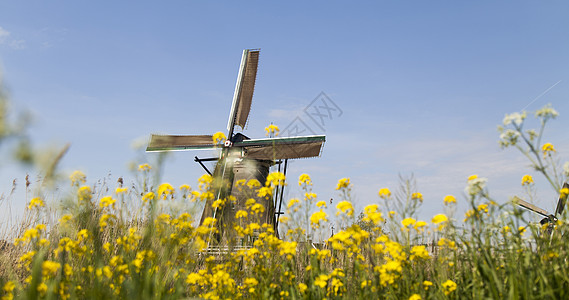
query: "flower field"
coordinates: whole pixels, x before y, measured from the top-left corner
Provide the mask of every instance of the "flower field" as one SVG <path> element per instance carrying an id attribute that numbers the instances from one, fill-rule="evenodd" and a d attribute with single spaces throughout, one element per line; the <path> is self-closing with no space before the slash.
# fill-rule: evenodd
<path id="1" fill-rule="evenodd" d="M 115 186 L 91 184 L 82 172 L 76 171 L 69 178 L 70 192 L 49 203 L 58 203 L 57 207 L 49 207 L 45 189 L 31 185 L 27 188 L 33 196 L 27 202 L 25 227 L 20 229 L 15 240 L 1 243 L 0 296 L 4 299 L 177 299 L 195 298 L 216 299 L 418 299 L 569 299 L 568 227 L 563 214 L 555 223 L 536 224 L 527 221 L 528 214 L 512 200 L 492 198 L 486 186 L 487 179 L 476 175 L 464 179 L 466 198 L 451 194 L 440 200 L 446 211 L 421 221 L 416 212 L 423 202 L 423 196 L 410 181 L 404 181 L 399 188 L 378 186 L 378 197 L 361 212 L 355 211 L 352 201 L 350 178 L 338 180 L 337 191 L 342 198 L 332 209 L 312 191 L 312 182 L 308 173 L 291 179 L 278 172 L 270 174 L 266 182 L 236 182 L 235 187 L 251 194 L 244 210 L 235 211 L 235 223 L 223 229 L 232 231 L 234 239 L 223 246 L 212 247 L 218 226 L 216 218 L 207 218 L 199 225 L 199 218 L 206 200 L 213 200 L 213 207 L 222 209 L 236 199 L 213 199 L 217 178 L 206 175 L 199 178 L 195 190 L 188 185 L 178 187 L 154 181 L 153 166 L 142 163 L 138 168 L 136 184 L 128 187 L 119 182 Z M 557 116 L 557 112 L 547 105 L 534 114 L 542 126 L 536 131 L 522 129 L 527 113 L 507 115 L 500 130 L 501 146 L 518 148 L 564 200 L 569 193 L 562 185 L 567 180 L 569 165 L 559 166 L 554 145 L 540 141 L 546 123 Z M 277 187 L 286 184 L 299 186 L 305 196 L 301 199 L 289 199 L 277 238 L 273 226 L 258 221 L 266 208 L 254 198 L 271 197 Z M 534 187 L 533 176 L 520 174 L 522 188 L 531 196 Z M 456 215 L 457 201 L 466 201 L 469 208 L 464 215 Z M 332 236 L 328 230 L 331 224 L 338 224 Z"/>

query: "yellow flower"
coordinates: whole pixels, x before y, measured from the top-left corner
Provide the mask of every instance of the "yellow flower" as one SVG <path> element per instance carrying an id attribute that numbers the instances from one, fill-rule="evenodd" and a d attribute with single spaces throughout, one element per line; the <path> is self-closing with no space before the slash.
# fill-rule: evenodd
<path id="1" fill-rule="evenodd" d="M 78 189 L 77 194 L 77 196 L 80 202 L 84 201 L 87 202 L 91 200 L 92 196 L 92 192 L 90 187 L 88 186 L 82 186 Z"/>
<path id="2" fill-rule="evenodd" d="M 227 138 L 225 134 L 222 132 L 217 132 L 212 136 L 213 144 L 223 144 Z"/>
<path id="3" fill-rule="evenodd" d="M 47 260 L 42 263 L 42 274 L 43 276 L 52 277 L 56 275 L 58 273 L 57 272 L 61 266 L 61 264 L 53 261 L 52 261 Z"/>
<path id="4" fill-rule="evenodd" d="M 474 180 L 478 178 L 478 175 L 474 174 L 475 175 L 471 175 L 468 177 L 468 181 Z"/>
<path id="5" fill-rule="evenodd" d="M 191 189 L 189 185 L 185 184 L 182 185 L 178 188 L 183 191 L 187 191 Z"/>
<path id="6" fill-rule="evenodd" d="M 322 288 L 325 288 L 330 277 L 328 275 L 322 274 L 318 276 L 315 281 L 314 284 Z"/>
<path id="7" fill-rule="evenodd" d="M 343 178 L 339 180 L 337 185 L 336 190 L 339 190 L 343 188 L 347 188 L 348 187 L 350 183 L 350 179 L 348 178 Z"/>
<path id="8" fill-rule="evenodd" d="M 284 174 L 280 172 L 273 172 L 269 174 L 268 174 L 265 185 L 270 187 L 271 183 L 273 186 L 279 185 L 280 186 L 284 186 L 285 184 L 285 179 L 286 179 Z"/>
<path id="9" fill-rule="evenodd" d="M 423 230 L 423 227 L 427 226 L 427 223 L 424 221 L 418 221 L 414 224 L 414 228 L 417 230 Z"/>
<path id="10" fill-rule="evenodd" d="M 122 193 L 126 193 L 128 190 L 128 188 L 124 187 L 118 187 L 120 188 L 116 188 L 115 192 L 117 195 Z"/>
<path id="11" fill-rule="evenodd" d="M 547 143 L 542 146 L 542 150 L 544 157 L 552 152 L 556 152 L 556 151 L 551 143 Z"/>
<path id="12" fill-rule="evenodd" d="M 338 211 L 337 214 L 338 215 L 341 213 L 345 213 L 349 216 L 352 216 L 354 211 L 353 207 L 351 203 L 347 201 L 341 201 L 337 206 Z"/>
<path id="13" fill-rule="evenodd" d="M 86 182 L 86 176 L 83 172 L 79 171 L 74 171 L 70 176 L 71 183 L 72 185 L 84 183 Z"/>
<path id="14" fill-rule="evenodd" d="M 443 202 L 444 200 L 444 203 L 448 205 L 448 204 L 455 203 L 456 203 L 456 198 L 452 195 L 447 195 L 446 197 L 445 195 Z"/>
<path id="15" fill-rule="evenodd" d="M 299 177 L 299 186 L 303 185 L 301 184 L 312 185 L 312 182 L 310 176 L 306 174 L 301 174 Z"/>
<path id="16" fill-rule="evenodd" d="M 155 194 L 153 192 L 149 192 L 147 193 L 142 197 L 142 201 L 145 203 L 150 200 L 153 200 L 155 198 Z"/>
<path id="17" fill-rule="evenodd" d="M 260 182 L 256 179 L 251 179 L 247 182 L 247 186 L 252 189 L 255 188 L 256 188 L 261 186 Z"/>
<path id="18" fill-rule="evenodd" d="M 418 294 L 412 294 L 414 295 L 410 296 L 409 300 L 420 300 L 422 299 L 420 295 Z"/>
<path id="19" fill-rule="evenodd" d="M 311 223 L 315 226 L 320 226 L 320 222 L 327 222 L 326 216 L 327 216 L 325 212 L 321 210 L 320 211 L 313 213 L 310 218 Z"/>
<path id="20" fill-rule="evenodd" d="M 534 183 L 533 179 L 531 175 L 524 175 L 522 178 L 522 186 L 532 184 L 530 183 Z"/>
<path id="21" fill-rule="evenodd" d="M 457 286 L 457 284 L 451 280 L 450 279 L 441 284 L 444 290 L 445 295 L 449 295 L 451 293 L 456 290 Z"/>
<path id="22" fill-rule="evenodd" d="M 99 206 L 102 208 L 110 206 L 114 207 L 115 202 L 117 201 L 110 196 L 106 196 L 102 198 L 101 198 Z"/>
<path id="23" fill-rule="evenodd" d="M 391 195 L 391 191 L 387 188 L 381 188 L 379 191 L 379 197 L 385 199 L 390 197 Z"/>
<path id="24" fill-rule="evenodd" d="M 145 163 L 146 164 L 141 164 L 138 166 L 138 170 L 141 171 L 148 171 L 152 168 L 151 167 L 149 164 Z"/>
<path id="25" fill-rule="evenodd" d="M 272 189 L 268 187 L 262 187 L 258 190 L 257 195 L 257 196 L 261 198 L 266 197 L 271 197 L 272 195 Z"/>
<path id="26" fill-rule="evenodd" d="M 432 219 L 432 223 L 437 224 L 448 221 L 448 217 L 446 215 L 442 214 L 436 214 Z"/>
<path id="27" fill-rule="evenodd" d="M 298 286 L 300 293 L 304 293 L 307 289 L 308 288 L 306 284 L 302 283 L 299 283 Z"/>
<path id="28" fill-rule="evenodd" d="M 413 193 L 411 197 L 412 197 L 412 199 L 420 200 L 422 203 L 423 199 L 423 195 L 421 193 L 417 192 L 415 193 Z"/>
<path id="29" fill-rule="evenodd" d="M 430 258 L 429 254 L 424 245 L 420 245 L 422 246 L 413 246 L 411 250 L 411 253 L 410 260 L 421 259 L 426 259 Z"/>
<path id="30" fill-rule="evenodd" d="M 327 206 L 325 201 L 318 201 L 316 204 L 317 207 L 322 208 L 322 207 L 326 208 Z"/>
<path id="31" fill-rule="evenodd" d="M 278 136 L 280 130 L 277 125 L 271 124 L 269 126 L 265 128 L 266 134 L 268 137 L 271 134 L 275 134 L 273 135 Z"/>
<path id="32" fill-rule="evenodd" d="M 488 213 L 488 204 L 481 204 L 479 205 L 478 205 L 477 209 L 479 212 L 483 212 Z"/>
<path id="33" fill-rule="evenodd" d="M 569 188 L 562 188 L 560 191 L 560 197 L 564 198 L 568 196 L 569 194 Z"/>
<path id="34" fill-rule="evenodd" d="M 164 183 L 160 185 L 158 189 L 158 195 L 161 199 L 165 200 L 169 195 L 173 195 L 175 191 L 173 187 L 168 183 Z"/>
<path id="35" fill-rule="evenodd" d="M 363 221 L 372 222 L 376 225 L 383 220 L 382 216 L 377 204 L 373 204 L 365 207 L 364 210 L 365 218 L 364 216 Z"/>
<path id="36" fill-rule="evenodd" d="M 43 282 L 37 286 L 37 290 L 39 293 L 41 297 L 45 296 L 46 293 L 48 288 L 46 284 Z"/>
<path id="37" fill-rule="evenodd" d="M 30 209 L 37 207 L 44 207 L 45 205 L 42 199 L 38 197 L 36 197 L 31 199 L 29 206 L 28 204 L 28 209 L 32 210 Z"/>
<path id="38" fill-rule="evenodd" d="M 15 283 L 13 281 L 9 281 L 4 285 L 3 290 L 7 293 L 12 293 L 12 291 L 13 291 L 15 287 Z"/>
<path id="39" fill-rule="evenodd" d="M 432 287 L 433 283 L 430 281 L 425 280 L 424 282 L 423 280 L 423 285 L 425 290 L 428 290 L 431 285 Z"/>
<path id="40" fill-rule="evenodd" d="M 401 221 L 401 222 L 403 226 L 404 227 L 406 228 L 407 227 L 415 224 L 416 222 L 416 220 L 412 218 L 406 218 Z"/>
<path id="41" fill-rule="evenodd" d="M 290 208 L 296 204 L 300 202 L 299 201 L 297 198 L 292 198 L 289 202 L 287 206 L 287 208 Z"/>
<path id="42" fill-rule="evenodd" d="M 240 218 L 246 218 L 248 214 L 247 212 L 243 210 L 240 210 L 236 212 L 235 217 L 235 218 L 239 219 Z"/>

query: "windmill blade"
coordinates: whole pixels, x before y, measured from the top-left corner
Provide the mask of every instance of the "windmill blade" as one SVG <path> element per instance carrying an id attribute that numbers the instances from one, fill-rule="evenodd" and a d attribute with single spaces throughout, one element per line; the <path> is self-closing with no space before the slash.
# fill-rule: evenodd
<path id="1" fill-rule="evenodd" d="M 246 125 L 252 102 L 252 100 L 255 84 L 260 50 L 253 50 L 245 49 L 243 52 L 240 69 L 237 81 L 233 100 L 227 127 L 230 137 L 232 136 L 234 128 L 237 125 L 242 128 Z"/>
<path id="2" fill-rule="evenodd" d="M 513 201 L 514 203 L 519 205 L 520 206 L 532 211 L 545 217 L 549 218 L 550 214 L 547 211 L 536 206 L 523 200 L 516 196 L 514 196 Z"/>
<path id="3" fill-rule="evenodd" d="M 562 214 L 563 210 L 564 210 L 567 198 L 567 196 L 562 194 L 561 194 L 558 201 L 555 213 L 555 217 L 556 217 L 561 214 Z M 566 181 L 563 186 L 563 188 L 568 188 L 569 190 L 569 185 Z"/>
<path id="4" fill-rule="evenodd" d="M 294 159 L 301 158 L 316 157 L 320 155 L 325 140 L 325 136 L 321 135 L 319 136 L 311 136 L 278 138 L 258 139 L 246 140 L 234 144 L 234 146 L 239 146 L 244 148 L 248 158 L 263 160 Z"/>
<path id="5" fill-rule="evenodd" d="M 212 135 L 156 135 L 152 134 L 150 142 L 146 150 L 147 152 L 158 151 L 186 150 L 202 150 L 213 149 L 217 147 L 213 143 L 213 139 Z"/>

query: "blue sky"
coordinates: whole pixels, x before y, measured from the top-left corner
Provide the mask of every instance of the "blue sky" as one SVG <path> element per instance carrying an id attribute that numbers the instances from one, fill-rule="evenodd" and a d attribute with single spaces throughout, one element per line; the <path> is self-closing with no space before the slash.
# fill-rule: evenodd
<path id="1" fill-rule="evenodd" d="M 317 132 L 328 136 L 321 158 L 294 161 L 290 167 L 289 197 L 299 193 L 294 183 L 302 171 L 311 175 L 321 199 L 337 198 L 334 188 L 339 177 L 351 177 L 356 207 L 380 201 L 376 192 L 383 187 L 397 188 L 399 175 L 414 175 L 426 201 L 420 215 L 426 219 L 442 210 L 442 198 L 449 193 L 461 198 L 468 175 L 475 174 L 489 178 L 490 191 L 500 203 L 521 192 L 520 179 L 526 173 L 533 174 L 519 152 L 499 149 L 497 128 L 505 114 L 525 108 L 531 112 L 551 102 L 561 116 L 551 124 L 543 140 L 555 143 L 561 161 L 567 160 L 569 111 L 569 4 L 564 1 L 471 1 L 377 1 L 343 2 L 338 1 L 236 2 L 178 1 L 159 2 L 71 1 L 5 1 L 0 4 L 0 58 L 4 79 L 16 109 L 30 109 L 36 116 L 30 131 L 37 145 L 72 143 L 61 167 L 63 171 L 84 170 L 91 183 L 110 174 L 133 180 L 126 164 L 138 155 L 132 148 L 133 142 L 144 143 L 150 133 L 203 134 L 225 131 L 242 50 L 246 48 L 262 48 L 253 105 L 246 134 L 252 137 L 264 137 L 264 127 L 272 122 L 284 128 L 323 90 L 344 112 Z M 165 168 L 164 182 L 193 184 L 203 171 L 193 160 L 196 153 L 182 152 L 172 155 Z M 4 158 L 0 175 L 2 194 L 7 192 L 14 178 L 22 179 L 27 170 L 9 165 Z M 553 208 L 555 200 L 541 177 L 537 177 L 541 207 Z"/>

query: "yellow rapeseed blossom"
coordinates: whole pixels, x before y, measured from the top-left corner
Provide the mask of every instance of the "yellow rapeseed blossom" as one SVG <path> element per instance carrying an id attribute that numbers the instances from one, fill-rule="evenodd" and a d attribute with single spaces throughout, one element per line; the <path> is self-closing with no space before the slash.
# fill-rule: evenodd
<path id="1" fill-rule="evenodd" d="M 82 186 L 78 189 L 77 194 L 77 195 L 79 202 L 87 202 L 91 200 L 92 196 L 92 192 L 90 186 Z"/>
<path id="2" fill-rule="evenodd" d="M 562 198 L 566 198 L 569 194 L 569 189 L 567 188 L 562 188 L 560 191 L 560 197 Z"/>
<path id="3" fill-rule="evenodd" d="M 391 195 L 391 191 L 387 188 L 381 188 L 379 191 L 379 197 L 385 199 L 390 197 Z"/>
<path id="4" fill-rule="evenodd" d="M 312 185 L 312 182 L 310 176 L 307 174 L 301 174 L 299 177 L 299 186 L 302 186 L 302 184 L 311 185 Z"/>
<path id="5" fill-rule="evenodd" d="M 447 205 L 452 203 L 456 203 L 456 198 L 452 195 L 448 195 L 446 196 L 445 196 L 443 201 L 445 205 L 446 203 Z"/>
<path id="6" fill-rule="evenodd" d="M 343 188 L 347 188 L 348 187 L 350 183 L 350 179 L 348 178 L 343 178 L 339 180 L 337 184 L 336 190 L 339 190 Z"/>
<path id="7" fill-rule="evenodd" d="M 426 250 L 426 246 L 422 245 L 418 246 L 413 246 L 411 250 L 410 260 L 421 259 L 429 259 L 430 257 L 428 251 Z"/>
<path id="8" fill-rule="evenodd" d="M 555 148 L 554 148 L 553 144 L 549 143 L 547 143 L 542 146 L 542 150 L 544 157 L 548 155 L 548 154 L 551 155 L 551 152 L 556 152 Z"/>
<path id="9" fill-rule="evenodd" d="M 401 221 L 402 224 L 404 228 L 406 228 L 415 224 L 416 222 L 417 221 L 413 218 L 409 218 L 411 217 L 407 218 L 406 218 Z"/>
<path id="10" fill-rule="evenodd" d="M 157 194 L 159 198 L 164 200 L 169 196 L 174 194 L 175 190 L 170 183 L 163 183 L 159 186 Z"/>
<path id="11" fill-rule="evenodd" d="M 336 215 L 338 215 L 342 213 L 346 213 L 348 216 L 352 216 L 354 211 L 354 209 L 352 205 L 349 201 L 342 201 L 338 203 L 337 207 L 338 211 Z"/>
<path id="12" fill-rule="evenodd" d="M 457 284 L 451 280 L 450 279 L 441 284 L 444 290 L 445 295 L 449 295 L 451 293 L 456 290 L 457 286 Z"/>
<path id="13" fill-rule="evenodd" d="M 376 225 L 380 223 L 383 219 L 381 213 L 377 204 L 374 204 L 364 207 L 364 212 L 365 218 L 364 216 L 363 221 L 369 222 L 370 221 L 374 223 Z"/>
<path id="14" fill-rule="evenodd" d="M 30 209 L 30 210 L 36 207 L 44 207 L 45 205 L 42 199 L 38 197 L 34 197 L 36 198 L 32 198 L 29 205 L 28 204 L 28 209 Z"/>
<path id="15" fill-rule="evenodd" d="M 223 144 L 227 138 L 225 134 L 222 132 L 216 132 L 212 137 L 213 144 Z"/>
<path id="16" fill-rule="evenodd" d="M 436 214 L 432 219 L 432 223 L 437 224 L 448 221 L 448 217 L 446 215 L 442 214 Z"/>
<path id="17" fill-rule="evenodd" d="M 411 195 L 412 199 L 418 200 L 422 202 L 423 200 L 423 195 L 421 193 L 417 192 L 415 193 L 414 193 Z"/>
<path id="18" fill-rule="evenodd" d="M 84 184 L 86 181 L 86 176 L 83 172 L 79 171 L 74 171 L 70 176 L 71 184 L 74 185 Z"/>
<path id="19" fill-rule="evenodd" d="M 279 127 L 273 124 L 270 124 L 269 126 L 265 128 L 266 134 L 268 137 L 271 134 L 275 134 L 273 135 L 278 136 L 280 130 Z"/>
<path id="20" fill-rule="evenodd" d="M 268 186 L 272 185 L 275 186 L 279 185 L 280 186 L 284 186 L 286 177 L 285 176 L 282 172 L 270 172 L 272 173 L 268 174 L 265 185 Z"/>
<path id="21" fill-rule="evenodd" d="M 420 300 L 422 299 L 420 295 L 418 294 L 414 294 L 410 296 L 409 299 L 410 300 Z"/>
<path id="22" fill-rule="evenodd" d="M 138 166 L 138 170 L 144 172 L 144 171 L 148 171 L 152 168 L 151 167 L 149 164 L 145 163 L 146 164 L 141 164 Z"/>
<path id="23" fill-rule="evenodd" d="M 240 218 L 246 218 L 248 214 L 247 212 L 243 210 L 240 210 L 236 212 L 235 217 L 235 218 L 239 219 Z"/>
<path id="24" fill-rule="evenodd" d="M 316 212 L 311 215 L 310 220 L 312 224 L 313 225 L 317 227 L 320 226 L 320 222 L 325 222 L 329 221 L 326 218 L 326 214 L 323 210 L 319 210 L 321 211 Z"/>
<path id="25" fill-rule="evenodd" d="M 147 193 L 142 197 L 142 201 L 145 203 L 154 199 L 155 199 L 155 194 L 153 192 L 149 192 Z"/>
<path id="26" fill-rule="evenodd" d="M 290 208 L 294 206 L 295 204 L 299 203 L 299 199 L 295 198 L 291 198 L 293 199 L 290 199 L 288 204 L 287 207 L 288 208 Z"/>
<path id="27" fill-rule="evenodd" d="M 330 277 L 327 275 L 325 274 L 321 274 L 315 279 L 314 283 L 317 287 L 318 286 L 323 289 L 325 288 L 327 284 Z"/>
<path id="28" fill-rule="evenodd" d="M 114 199 L 110 196 L 106 196 L 100 199 L 100 201 L 99 206 L 102 208 L 106 207 L 111 206 L 114 208 L 116 200 L 117 199 Z"/>
<path id="29" fill-rule="evenodd" d="M 522 186 L 527 185 L 534 183 L 533 179 L 531 175 L 524 175 L 522 178 L 522 183 L 521 181 Z"/>

